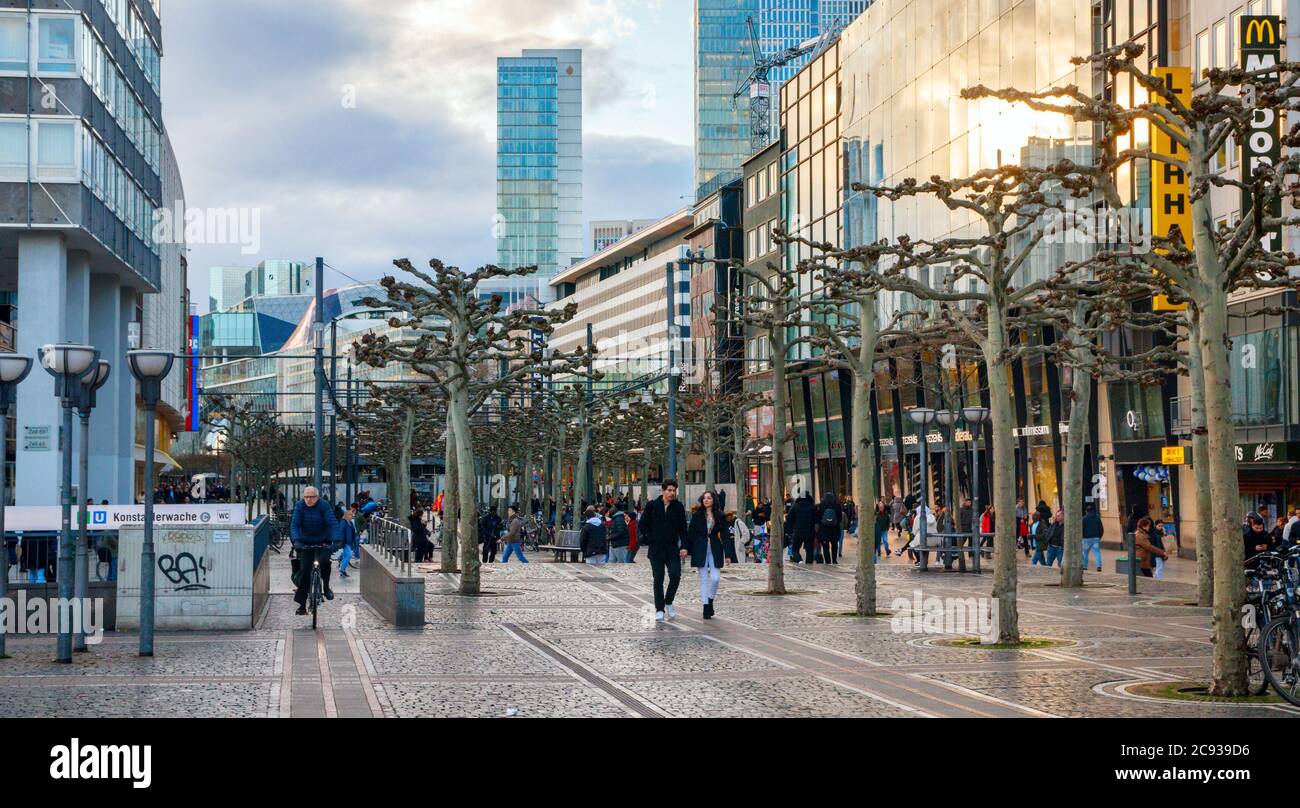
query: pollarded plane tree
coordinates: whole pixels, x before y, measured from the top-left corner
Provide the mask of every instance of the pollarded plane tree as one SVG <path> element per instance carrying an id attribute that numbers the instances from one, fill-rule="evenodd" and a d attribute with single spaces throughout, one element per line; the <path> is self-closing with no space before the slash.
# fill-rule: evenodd
<path id="1" fill-rule="evenodd" d="M 266 451 L 268 446 L 278 446 L 283 429 L 275 412 L 248 398 L 217 397 L 210 402 L 205 421 L 218 437 L 220 450 L 231 458 L 232 475 L 231 487 L 238 490 L 244 502 L 248 520 L 253 518 L 259 490 L 270 490 L 271 476 L 283 468 L 267 469 L 267 462 L 272 456 Z"/>
<path id="2" fill-rule="evenodd" d="M 1235 296 L 1296 288 L 1287 271 L 1297 263 L 1293 254 L 1280 250 L 1280 229 L 1297 224 L 1297 217 L 1281 215 L 1282 199 L 1300 206 L 1300 186 L 1287 178 L 1300 175 L 1300 128 L 1281 135 L 1277 123 L 1300 94 L 1300 64 L 1250 57 L 1242 68 L 1207 70 L 1204 89 L 1185 102 L 1163 79 L 1137 64 L 1144 47 L 1131 41 L 1074 61 L 1135 82 L 1147 100 L 1126 107 L 1069 86 L 1036 93 L 1013 89 L 972 88 L 962 93 L 969 98 L 995 98 L 1099 126 L 1105 142 L 1114 142 L 1142 120 L 1176 145 L 1172 155 L 1145 148 L 1125 148 L 1101 156 L 1102 167 L 1110 170 L 1127 163 L 1150 161 L 1154 171 L 1166 168 L 1185 177 L 1190 188 L 1192 250 L 1176 242 L 1168 252 L 1148 251 L 1134 257 L 1176 286 L 1169 291 L 1172 302 L 1188 302 L 1189 365 L 1193 394 L 1193 451 L 1198 463 L 1205 461 L 1206 479 L 1198 479 L 1198 499 L 1208 493 L 1211 517 L 1205 523 L 1213 534 L 1214 622 L 1215 648 L 1211 692 L 1216 695 L 1245 695 L 1248 691 L 1241 612 L 1245 597 L 1232 398 L 1228 301 Z M 1247 173 L 1241 180 L 1214 170 L 1218 153 L 1232 143 L 1245 144 L 1253 138 L 1266 147 L 1277 143 L 1286 152 L 1276 161 L 1267 156 L 1242 159 Z M 1230 210 L 1216 210 L 1215 188 L 1234 188 L 1242 192 L 1239 223 L 1220 230 L 1216 225 Z"/>
<path id="3" fill-rule="evenodd" d="M 958 235 L 931 241 L 900 235 L 882 257 L 880 244 L 854 246 L 824 253 L 821 260 L 856 267 L 883 290 L 909 294 L 920 303 L 933 302 L 979 351 L 988 372 L 990 421 L 993 435 L 991 462 L 993 474 L 992 501 L 997 514 L 1015 513 L 1014 412 L 1010 382 L 1015 313 L 1046 288 L 1046 279 L 1029 279 L 1030 261 L 1045 233 L 1036 225 L 1048 210 L 1060 210 L 1067 199 L 1087 199 L 1093 192 L 1093 167 L 1062 161 L 1045 168 L 1004 165 L 958 179 L 907 180 L 885 188 L 854 183 L 853 189 L 894 203 L 903 200 L 936 203 L 968 217 L 970 225 Z M 1017 601 L 1015 520 L 1000 519 L 995 529 L 993 598 L 996 603 L 996 642 L 1016 644 L 1020 640 Z M 922 277 L 938 279 L 923 283 Z"/>
<path id="4" fill-rule="evenodd" d="M 410 469 L 413 457 L 437 454 L 443 431 L 441 413 L 445 406 L 428 385 L 404 384 L 380 384 L 372 382 L 367 385 L 367 396 L 355 406 L 341 411 L 342 417 L 352 423 L 357 435 L 358 445 L 366 456 L 380 461 L 385 469 L 391 518 L 403 525 L 409 512 L 411 485 Z"/>
<path id="5" fill-rule="evenodd" d="M 707 388 L 694 392 L 686 392 L 681 397 L 680 418 L 686 430 L 695 436 L 704 457 L 704 485 L 707 490 L 716 491 L 719 454 L 727 448 L 727 441 L 732 442 L 729 452 L 738 499 L 742 490 L 741 478 L 735 475 L 739 468 L 735 454 L 738 450 L 736 438 L 740 438 L 739 451 L 743 453 L 745 422 L 746 413 L 766 402 L 766 397 L 757 393 L 740 390 L 723 391 Z"/>
<path id="6" fill-rule="evenodd" d="M 799 271 L 811 275 L 817 291 L 808 303 L 809 316 L 803 326 L 809 333 L 808 339 L 828 366 L 847 371 L 854 380 L 852 403 L 853 488 L 861 526 L 869 523 L 868 509 L 878 500 L 876 440 L 871 428 L 871 396 L 881 341 L 904 334 L 892 328 L 907 319 L 898 314 L 882 329 L 879 303 L 884 287 L 879 279 L 878 262 L 889 250 L 883 243 L 859 249 L 856 261 L 845 262 L 828 258 L 836 250 L 832 244 L 812 242 L 802 237 L 781 235 L 778 240 L 787 244 L 803 244 L 813 256 L 800 262 Z M 856 613 L 873 617 L 877 612 L 877 596 L 874 541 L 867 540 L 861 527 L 855 582 Z"/>
<path id="7" fill-rule="evenodd" d="M 431 259 L 428 272 L 415 268 L 407 258 L 393 262 L 411 281 L 387 275 L 379 284 L 387 291 L 386 299 L 367 298 L 362 305 L 391 312 L 390 326 L 403 332 L 394 340 L 385 335 L 367 334 L 354 349 L 359 360 L 379 368 L 398 361 L 433 381 L 444 393 L 447 404 L 448 465 L 454 463 L 462 594 L 475 595 L 480 592 L 480 565 L 477 549 L 475 454 L 471 424 L 475 414 L 491 398 L 518 388 L 523 383 L 552 374 L 581 374 L 591 364 L 583 349 L 567 354 L 544 355 L 537 343 L 544 343 L 557 325 L 568 321 L 577 313 L 574 304 L 555 310 L 505 306 L 500 295 L 484 295 L 479 286 L 496 279 L 524 277 L 536 272 L 536 267 L 506 269 L 489 265 L 470 272 Z"/>
<path id="8" fill-rule="evenodd" d="M 1046 292 L 1016 318 L 1025 327 L 1051 328 L 1059 337 L 1052 342 L 1021 345 L 1015 353 L 1043 353 L 1069 372 L 1069 386 L 1062 397 L 1070 404 L 1062 485 L 1065 520 L 1065 540 L 1061 571 L 1061 586 L 1071 588 L 1083 586 L 1082 550 L 1084 494 L 1092 490 L 1084 474 L 1094 387 L 1098 383 L 1133 383 L 1146 386 L 1160 386 L 1168 375 L 1178 372 L 1185 359 L 1186 346 L 1179 344 L 1178 326 L 1182 316 L 1174 312 L 1135 310 L 1134 301 L 1149 300 L 1168 291 L 1167 282 L 1134 263 L 1129 252 L 1101 251 L 1080 262 L 1068 264 L 1057 270 Z"/>

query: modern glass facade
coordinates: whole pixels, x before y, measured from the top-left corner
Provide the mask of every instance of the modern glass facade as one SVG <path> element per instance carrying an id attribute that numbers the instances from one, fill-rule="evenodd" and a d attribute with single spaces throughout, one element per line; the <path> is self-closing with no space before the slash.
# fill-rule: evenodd
<path id="1" fill-rule="evenodd" d="M 766 58 L 848 25 L 870 5 L 873 0 L 697 0 L 695 10 L 695 109 L 697 198 L 702 198 L 738 176 L 742 164 L 753 152 L 750 136 L 750 104 L 747 98 L 733 99 L 735 91 L 754 68 L 754 45 L 751 41 L 747 19 L 752 17 L 759 35 L 758 51 Z M 772 98 L 773 137 L 779 132 L 779 108 L 775 100 L 780 87 L 809 61 L 811 54 L 769 71 L 769 91 Z"/>
<path id="2" fill-rule="evenodd" d="M 696 0 L 694 18 L 694 81 L 695 177 L 699 198 L 706 196 L 717 187 L 709 184 L 716 179 L 721 185 L 739 176 L 740 167 L 751 151 L 748 101 L 732 98 L 741 81 L 754 69 L 754 46 L 750 37 L 747 21 L 751 17 L 760 27 L 760 0 Z"/>
<path id="3" fill-rule="evenodd" d="M 548 279 L 583 255 L 581 50 L 547 51 L 526 49 L 521 57 L 498 58 L 497 111 L 497 212 L 494 224 L 498 265 L 506 267 L 538 266 L 538 273 L 532 277 L 495 282 L 483 291 L 501 293 L 511 304 L 527 296 L 549 299 Z"/>

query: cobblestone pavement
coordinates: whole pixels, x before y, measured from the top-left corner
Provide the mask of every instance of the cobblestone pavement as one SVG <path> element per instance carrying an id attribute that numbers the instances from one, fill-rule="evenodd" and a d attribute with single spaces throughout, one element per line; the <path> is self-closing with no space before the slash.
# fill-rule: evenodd
<path id="1" fill-rule="evenodd" d="M 1182 605 L 1193 592 L 1185 582 L 1142 580 L 1140 595 L 1130 598 L 1120 576 L 1091 574 L 1082 592 L 1061 591 L 1054 571 L 1021 567 L 1019 607 L 1023 634 L 1067 640 L 1067 645 L 1037 650 L 961 649 L 938 644 L 923 622 L 826 616 L 853 604 L 853 567 L 787 567 L 787 586 L 799 593 L 778 598 L 756 594 L 765 587 L 766 567 L 742 564 L 724 570 L 714 621 L 701 620 L 697 577 L 684 570 L 676 622 L 654 623 L 648 562 L 600 567 L 545 563 L 492 565 L 483 569 L 484 597 L 468 598 L 455 594 L 457 579 L 427 567 L 427 625 L 418 630 L 396 630 L 360 601 L 355 576 L 324 609 L 321 632 L 294 614 L 283 569 L 274 569 L 272 599 L 256 630 L 235 633 L 161 634 L 152 660 L 135 656 L 136 636 L 111 634 L 69 666 L 53 664 L 53 638 L 10 637 L 10 659 L 0 661 L 0 716 L 478 717 L 877 716 L 1017 716 L 1286 717 L 1300 715 L 1289 707 L 1172 703 L 1129 695 L 1126 686 L 1143 681 L 1201 679 L 1209 674 L 1211 649 L 1208 610 Z M 895 559 L 879 569 L 879 603 L 908 619 L 919 601 L 928 614 L 930 598 L 970 599 L 988 595 L 992 576 L 919 571 Z"/>

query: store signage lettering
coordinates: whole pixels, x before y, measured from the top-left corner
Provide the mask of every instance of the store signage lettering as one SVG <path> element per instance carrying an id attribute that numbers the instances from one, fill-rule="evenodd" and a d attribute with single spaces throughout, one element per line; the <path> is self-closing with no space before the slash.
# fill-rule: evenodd
<path id="1" fill-rule="evenodd" d="M 1018 437 L 1040 436 L 1049 435 L 1051 431 L 1049 426 L 1032 426 L 1013 430 L 1013 436 Z"/>
<path id="2" fill-rule="evenodd" d="M 1152 216 L 1153 236 L 1168 237 L 1174 226 L 1178 227 L 1184 246 L 1192 247 L 1192 222 L 1190 192 L 1187 173 L 1182 167 L 1168 162 L 1153 160 L 1151 164 Z M 1167 92 L 1190 107 L 1193 83 L 1190 67 L 1156 67 L 1152 74 L 1164 83 Z M 1156 154 L 1184 161 L 1188 157 L 1171 134 L 1158 127 L 1152 127 L 1152 150 Z M 1154 311 L 1176 311 L 1186 309 L 1186 304 L 1171 304 L 1166 295 L 1156 295 L 1153 301 Z M 1165 120 L 1173 129 L 1181 129 L 1176 122 Z"/>
<path id="3" fill-rule="evenodd" d="M 1236 458 L 1238 462 L 1246 463 L 1285 462 L 1295 455 L 1292 449 L 1293 444 L 1280 444 L 1269 442 L 1270 443 L 1236 445 Z"/>
<path id="4" fill-rule="evenodd" d="M 1241 194 L 1241 211 L 1252 209 L 1252 196 L 1249 186 L 1250 179 L 1257 168 L 1276 165 L 1280 159 L 1280 120 L 1273 108 L 1260 107 L 1253 110 L 1249 128 L 1241 146 L 1244 185 Z M 1239 36 L 1241 47 L 1241 61 L 1246 71 L 1254 71 L 1274 66 L 1278 63 L 1281 53 L 1281 20 L 1280 16 L 1241 16 Z M 1264 251 L 1274 251 L 1281 248 L 1281 229 L 1277 226 L 1262 229 L 1261 242 Z M 1265 216 L 1278 218 L 1281 214 L 1281 198 L 1270 201 Z M 1248 97 L 1246 102 L 1253 103 L 1255 99 Z"/>
<path id="5" fill-rule="evenodd" d="M 1162 464 L 1167 466 L 1176 465 L 1184 465 L 1186 462 L 1186 454 L 1185 447 L 1179 446 L 1168 446 L 1162 448 Z"/>

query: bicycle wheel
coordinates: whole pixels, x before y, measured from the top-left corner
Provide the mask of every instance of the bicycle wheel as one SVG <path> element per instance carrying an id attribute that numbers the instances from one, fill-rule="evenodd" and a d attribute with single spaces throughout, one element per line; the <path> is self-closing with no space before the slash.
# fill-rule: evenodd
<path id="1" fill-rule="evenodd" d="M 1300 706 L 1300 658 L 1297 654 L 1296 627 L 1290 618 L 1281 617 L 1272 621 L 1264 630 L 1259 638 L 1258 653 L 1259 661 L 1268 684 L 1283 698 L 1291 704 Z"/>
<path id="2" fill-rule="evenodd" d="M 311 605 L 312 627 L 314 631 L 317 627 L 318 619 L 318 606 L 322 599 L 321 582 L 318 570 L 313 568 L 311 590 Z"/>
<path id="3" fill-rule="evenodd" d="M 1258 696 L 1262 695 L 1268 690 L 1269 684 L 1264 672 L 1260 658 L 1258 646 L 1259 642 L 1259 630 L 1253 627 L 1246 631 L 1247 670 L 1249 695 Z"/>

